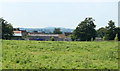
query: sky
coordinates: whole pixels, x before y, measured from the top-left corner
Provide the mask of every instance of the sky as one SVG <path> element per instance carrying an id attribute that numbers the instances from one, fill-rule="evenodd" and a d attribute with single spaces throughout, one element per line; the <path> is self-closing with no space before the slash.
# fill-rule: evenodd
<path id="1" fill-rule="evenodd" d="M 2 17 L 6 20 L 14 26 L 12 27 L 30 28 L 36 28 L 53 27 L 61 27 L 75 29 L 79 23 L 85 19 L 87 17 L 91 17 L 96 20 L 94 22 L 96 25 L 96 29 L 107 26 L 109 20 L 113 20 L 115 23 L 117 27 L 118 25 L 118 0 L 28 0 L 0 0 L 0 17 Z"/>

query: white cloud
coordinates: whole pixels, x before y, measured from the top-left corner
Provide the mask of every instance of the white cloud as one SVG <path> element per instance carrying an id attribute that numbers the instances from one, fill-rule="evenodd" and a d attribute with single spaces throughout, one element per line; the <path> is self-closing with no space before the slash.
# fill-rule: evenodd
<path id="1" fill-rule="evenodd" d="M 0 2 L 118 2 L 120 0 L 0 0 Z"/>

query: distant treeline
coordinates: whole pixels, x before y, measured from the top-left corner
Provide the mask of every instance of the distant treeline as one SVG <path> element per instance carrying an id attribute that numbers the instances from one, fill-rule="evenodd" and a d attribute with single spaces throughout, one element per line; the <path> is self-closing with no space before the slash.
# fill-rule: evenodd
<path id="1" fill-rule="evenodd" d="M 89 17 L 87 18 L 85 18 L 85 20 L 79 23 L 75 30 L 72 32 L 72 35 L 69 35 L 72 40 L 75 41 L 91 41 L 95 40 L 96 37 L 99 37 L 103 39 L 104 40 L 117 40 L 115 41 L 120 40 L 120 27 L 116 27 L 115 24 L 116 23 L 111 20 L 108 22 L 108 26 L 102 27 L 97 30 L 95 30 L 96 26 L 94 23 L 95 20 L 93 18 Z M 0 18 L 0 26 L 2 26 L 1 30 L 2 28 L 2 39 L 11 39 L 11 38 L 13 35 L 13 26 L 5 20 L 2 18 Z M 53 33 L 56 34 L 62 34 L 61 30 L 59 29 L 61 28 L 55 28 Z"/>
<path id="2" fill-rule="evenodd" d="M 66 28 L 60 27 L 46 27 L 44 28 L 18 28 L 21 30 L 26 30 L 28 32 L 35 32 L 33 31 L 37 32 L 36 31 L 40 33 L 50 34 L 54 32 L 55 28 L 59 28 L 61 31 L 63 35 L 65 32 L 71 32 L 75 29 Z"/>

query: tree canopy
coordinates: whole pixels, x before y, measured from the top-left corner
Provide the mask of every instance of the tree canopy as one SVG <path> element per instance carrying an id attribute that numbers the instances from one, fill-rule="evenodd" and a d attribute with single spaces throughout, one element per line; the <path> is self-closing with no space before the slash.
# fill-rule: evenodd
<path id="1" fill-rule="evenodd" d="M 116 35 L 116 30 L 115 32 L 116 29 L 115 24 L 111 19 L 108 24 L 108 26 L 106 26 L 107 32 L 106 31 L 106 36 L 107 40 L 114 40 L 114 39 Z"/>
<path id="2" fill-rule="evenodd" d="M 3 26 L 0 28 L 2 28 L 1 32 L 2 30 L 2 39 L 11 39 L 11 38 L 13 35 L 13 26 L 5 20 L 2 18 L 0 18 L 0 26 Z"/>
<path id="3" fill-rule="evenodd" d="M 53 32 L 55 34 L 62 34 L 62 31 L 61 33 L 60 28 L 55 28 Z"/>
<path id="4" fill-rule="evenodd" d="M 106 35 L 107 29 L 103 27 L 102 27 L 98 29 L 97 32 L 97 36 L 102 38 Z"/>
<path id="5" fill-rule="evenodd" d="M 74 39 L 75 40 L 86 41 L 90 41 L 92 37 L 93 39 L 94 40 L 96 36 L 96 32 L 95 28 L 96 26 L 93 21 L 95 20 L 90 17 L 89 18 L 85 18 L 85 20 L 80 23 L 73 32 L 72 39 L 73 40 Z"/>
<path id="6" fill-rule="evenodd" d="M 103 38 L 103 36 L 105 40 L 114 40 L 116 38 L 119 40 L 120 40 L 120 35 L 119 37 L 120 33 L 120 27 L 116 27 L 115 25 L 115 21 L 114 23 L 111 19 L 108 23 L 108 26 L 104 27 L 106 28 L 102 27 L 97 30 L 97 33 L 98 37 L 99 37 Z M 118 36 L 116 36 L 116 35 L 117 35 Z"/>

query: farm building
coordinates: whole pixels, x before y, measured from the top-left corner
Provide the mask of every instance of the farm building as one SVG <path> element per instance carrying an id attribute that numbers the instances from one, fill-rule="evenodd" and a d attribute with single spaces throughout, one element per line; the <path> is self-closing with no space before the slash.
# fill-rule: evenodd
<path id="1" fill-rule="evenodd" d="M 13 35 L 12 39 L 15 40 L 22 40 L 29 34 L 24 30 L 20 31 L 16 30 L 18 31 L 13 31 Z"/>
<path id="2" fill-rule="evenodd" d="M 14 34 L 13 35 L 12 39 L 15 40 L 21 40 L 22 38 L 22 31 L 13 31 Z"/>
<path id="3" fill-rule="evenodd" d="M 50 40 L 53 36 L 54 40 L 55 41 L 71 41 L 71 39 L 66 37 L 65 34 L 44 34 L 40 32 L 29 32 L 29 33 L 25 30 L 21 30 L 18 28 L 14 28 L 13 34 L 14 32 L 12 39 L 15 40 L 33 40 L 46 41 Z"/>
<path id="4" fill-rule="evenodd" d="M 38 34 L 30 33 L 28 34 L 29 40 L 37 40 L 46 41 L 50 40 L 51 37 L 54 37 L 54 40 L 57 41 L 65 41 L 66 40 L 66 36 L 63 34 Z"/>

